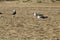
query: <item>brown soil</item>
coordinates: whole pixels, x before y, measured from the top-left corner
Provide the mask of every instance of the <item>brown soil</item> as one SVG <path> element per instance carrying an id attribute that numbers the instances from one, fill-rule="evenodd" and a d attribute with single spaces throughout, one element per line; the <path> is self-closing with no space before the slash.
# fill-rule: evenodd
<path id="1" fill-rule="evenodd" d="M 37 4 L 32 3 L 34 4 L 30 3 L 25 3 L 11 2 L 7 2 L 3 3 L 4 2 L 0 3 L 0 12 L 4 13 L 2 14 L 0 14 L 0 40 L 60 40 L 60 4 L 58 3 L 51 3 L 53 4 L 47 3 L 49 4 L 45 3 L 47 4 L 41 3 L 42 4 L 36 3 Z M 48 18 L 46 19 L 40 19 L 42 18 L 39 19 L 34 16 L 33 15 L 34 12 L 37 12 L 42 14 L 46 16 L 48 16 Z M 12 15 L 12 10 L 14 10 L 14 8 L 17 12 L 17 14 L 16 15 Z"/>

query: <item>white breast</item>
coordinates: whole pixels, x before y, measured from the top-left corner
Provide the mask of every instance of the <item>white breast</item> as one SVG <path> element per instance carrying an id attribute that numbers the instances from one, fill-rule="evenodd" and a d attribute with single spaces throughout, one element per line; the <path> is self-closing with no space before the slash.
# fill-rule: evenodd
<path id="1" fill-rule="evenodd" d="M 40 18 L 40 16 L 37 16 L 37 18 Z"/>

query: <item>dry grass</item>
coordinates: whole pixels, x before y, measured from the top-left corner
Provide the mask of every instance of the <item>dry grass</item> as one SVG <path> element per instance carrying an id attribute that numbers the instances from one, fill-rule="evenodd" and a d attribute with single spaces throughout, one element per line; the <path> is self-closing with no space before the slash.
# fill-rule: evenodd
<path id="1" fill-rule="evenodd" d="M 0 40 L 55 40 L 59 39 L 60 40 L 60 17 L 59 19 L 60 15 L 60 7 L 21 7 L 15 6 L 17 7 L 12 6 L 10 7 L 6 7 L 6 4 L 4 7 L 2 4 L 3 7 L 0 6 L 0 12 L 3 12 L 3 14 L 0 14 Z M 41 13 L 47 16 L 49 17 L 46 19 L 37 19 L 34 15 L 33 17 L 33 12 L 36 12 Z M 12 14 L 12 10 L 15 9 L 16 9 L 17 13 L 14 17 Z"/>
<path id="2" fill-rule="evenodd" d="M 60 0 L 0 0 L 0 2 L 1 2 L 5 1 L 3 2 L 8 1 L 19 1 L 20 4 L 21 2 L 24 3 L 60 3 Z"/>

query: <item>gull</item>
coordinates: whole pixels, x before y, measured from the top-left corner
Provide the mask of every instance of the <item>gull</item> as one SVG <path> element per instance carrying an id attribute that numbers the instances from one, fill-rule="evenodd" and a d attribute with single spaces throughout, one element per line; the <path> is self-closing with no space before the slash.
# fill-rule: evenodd
<path id="1" fill-rule="evenodd" d="M 40 14 L 34 13 L 34 16 L 43 16 L 43 14 Z"/>
<path id="2" fill-rule="evenodd" d="M 40 14 L 34 13 L 34 17 L 35 15 L 37 18 L 41 18 L 44 19 L 49 17 L 42 15 L 44 14 Z"/>
<path id="3" fill-rule="evenodd" d="M 16 10 L 13 10 L 13 14 L 11 15 L 15 15 L 16 14 Z"/>

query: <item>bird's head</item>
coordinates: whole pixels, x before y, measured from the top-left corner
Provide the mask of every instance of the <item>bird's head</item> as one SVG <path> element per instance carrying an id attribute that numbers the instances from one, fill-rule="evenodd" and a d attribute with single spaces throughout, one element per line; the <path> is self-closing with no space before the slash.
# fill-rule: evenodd
<path id="1" fill-rule="evenodd" d="M 16 10 L 13 10 L 14 13 Z"/>
<path id="2" fill-rule="evenodd" d="M 34 13 L 34 16 L 36 16 L 36 13 Z"/>

